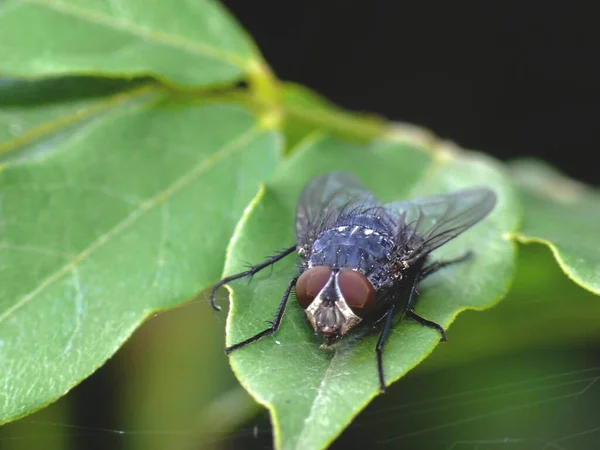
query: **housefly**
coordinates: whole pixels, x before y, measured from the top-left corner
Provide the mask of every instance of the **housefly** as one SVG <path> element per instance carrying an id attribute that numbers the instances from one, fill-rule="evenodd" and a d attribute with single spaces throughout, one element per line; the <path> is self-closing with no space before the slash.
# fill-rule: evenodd
<path id="1" fill-rule="evenodd" d="M 445 330 L 438 324 L 415 313 L 414 308 L 417 297 L 417 287 L 421 281 L 441 268 L 467 260 L 471 255 L 471 251 L 453 260 L 429 262 L 429 254 L 485 218 L 495 206 L 497 196 L 489 189 L 480 187 L 419 199 L 382 204 L 353 175 L 342 172 L 332 172 L 315 178 L 306 185 L 298 200 L 296 214 L 296 244 L 243 272 L 224 278 L 215 285 L 210 296 L 212 308 L 221 310 L 215 303 L 215 294 L 218 288 L 234 280 L 254 274 L 296 251 L 299 258 L 298 273 L 287 286 L 270 327 L 243 341 L 226 348 L 227 354 L 276 332 L 282 320 L 288 299 L 293 290 L 312 327 L 324 340 L 323 347 L 328 347 L 356 327 L 370 324 L 381 329 L 375 350 L 381 392 L 386 388 L 382 356 L 385 343 L 395 315 L 400 312 L 424 326 L 438 330 L 442 341 L 446 340 Z"/>

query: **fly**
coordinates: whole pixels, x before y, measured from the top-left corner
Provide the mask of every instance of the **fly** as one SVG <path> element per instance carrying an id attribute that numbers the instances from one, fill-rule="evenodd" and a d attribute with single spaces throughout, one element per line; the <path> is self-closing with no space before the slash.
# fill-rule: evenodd
<path id="1" fill-rule="evenodd" d="M 380 334 L 375 350 L 380 388 L 382 392 L 386 389 L 382 355 L 393 318 L 398 312 L 440 333 L 441 341 L 446 341 L 446 333 L 442 326 L 415 313 L 414 309 L 417 297 L 417 287 L 422 280 L 444 267 L 465 261 L 472 256 L 472 251 L 452 260 L 428 262 L 429 254 L 485 218 L 493 209 L 496 203 L 496 195 L 490 189 L 481 187 L 461 190 L 453 193 L 412 200 L 381 204 L 353 175 L 342 172 L 333 172 L 314 178 L 306 186 L 298 199 L 295 224 L 296 244 L 288 248 L 243 272 L 224 278 L 215 285 L 211 293 L 211 305 L 216 311 L 221 309 L 215 303 L 215 294 L 218 288 L 230 282 L 256 273 L 296 251 L 299 258 L 298 273 L 288 284 L 270 327 L 243 341 L 226 348 L 227 354 L 276 332 L 281 323 L 289 296 L 294 289 L 297 300 L 305 311 L 308 321 L 318 335 L 323 337 L 323 347 L 328 347 L 356 327 L 368 324 L 380 327 Z"/>

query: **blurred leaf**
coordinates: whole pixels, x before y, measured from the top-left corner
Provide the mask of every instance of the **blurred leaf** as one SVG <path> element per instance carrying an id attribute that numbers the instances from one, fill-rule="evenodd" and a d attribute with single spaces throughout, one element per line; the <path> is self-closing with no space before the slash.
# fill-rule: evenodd
<path id="1" fill-rule="evenodd" d="M 59 401 L 37 412 L 29 417 L 0 427 L 0 449 L 5 450 L 33 450 L 37 449 L 52 450 L 63 450 L 72 448 L 74 428 L 69 425 L 72 413 L 72 397 L 66 396 Z"/>
<path id="2" fill-rule="evenodd" d="M 184 450 L 207 448 L 216 448 L 213 444 L 222 439 L 221 433 L 231 432 L 232 428 L 241 421 L 247 420 L 248 412 L 244 415 L 239 403 L 225 414 L 220 414 L 217 421 L 214 416 L 204 419 L 205 411 L 229 396 L 232 389 L 242 392 L 244 401 L 241 405 L 249 405 L 254 413 L 259 407 L 238 385 L 224 357 L 222 345 L 224 327 L 222 316 L 211 313 L 206 297 L 202 295 L 197 300 L 158 315 L 147 321 L 122 348 L 111 361 L 116 371 L 120 389 L 118 410 L 120 427 L 127 430 L 161 430 L 161 433 L 132 433 L 124 438 L 128 441 L 124 448 L 147 450 L 157 449 Z M 205 423 L 205 419 L 212 419 L 211 427 Z"/>
<path id="3" fill-rule="evenodd" d="M 294 83 L 281 83 L 282 108 L 284 112 L 284 119 L 282 129 L 286 138 L 286 148 L 292 148 L 300 142 L 307 135 L 314 132 L 326 130 L 334 135 L 360 142 L 366 142 L 381 135 L 389 125 L 382 119 L 367 115 L 349 112 L 332 103 L 307 87 Z"/>
<path id="4" fill-rule="evenodd" d="M 10 108 L 21 108 L 22 112 L 34 112 L 33 109 L 43 105 L 67 103 L 71 101 L 99 98 L 134 87 L 144 79 L 132 80 L 103 78 L 97 77 L 64 77 L 32 80 L 9 78 L 0 78 L 0 106 Z"/>
<path id="5" fill-rule="evenodd" d="M 559 264 L 566 274 L 581 286 L 600 295 L 600 192 L 566 177 L 551 167 L 539 161 L 529 160 L 519 160 L 511 164 L 514 178 L 519 185 L 525 212 L 522 226 L 516 236 L 521 242 L 539 242 L 549 246 Z"/>
<path id="6" fill-rule="evenodd" d="M 246 74 L 258 58 L 251 40 L 216 0 L 173 0 L 166 2 L 159 0 L 121 0 L 108 2 L 92 0 L 5 0 L 1 6 L 0 25 L 0 73 L 18 77 L 36 77 L 80 74 L 85 75 L 101 74 L 114 77 L 152 76 L 183 85 L 206 86 L 233 82 Z"/>
<path id="7" fill-rule="evenodd" d="M 34 411 L 63 395 L 107 360 L 151 312 L 188 300 L 217 279 L 227 245 L 236 222 L 262 180 L 270 176 L 280 153 L 281 140 L 276 132 L 262 129 L 251 114 L 238 106 L 223 104 L 182 107 L 149 95 L 145 101 L 119 108 L 80 128 L 71 138 L 48 144 L 50 148 L 37 159 L 5 165 L 0 173 L 0 380 L 0 424 Z"/>
<path id="8" fill-rule="evenodd" d="M 279 168 L 275 179 L 258 195 L 240 223 L 229 248 L 225 273 L 232 274 L 242 270 L 248 262 L 257 262 L 294 242 L 293 222 L 296 198 L 303 185 L 316 174 L 333 170 L 346 170 L 354 173 L 384 201 L 451 191 L 467 186 L 484 184 L 493 188 L 499 196 L 499 204 L 490 217 L 470 231 L 435 252 L 434 259 L 460 256 L 468 249 L 476 250 L 476 259 L 440 272 L 424 282 L 417 312 L 447 327 L 463 309 L 482 309 L 492 306 L 505 294 L 513 274 L 513 245 L 504 236 L 515 229 L 518 219 L 516 200 L 507 179 L 493 160 L 476 154 L 453 151 L 434 155 L 406 142 L 387 141 L 365 146 L 354 145 L 328 138 L 309 141 Z M 343 340 L 334 352 L 319 349 L 320 340 L 313 333 L 298 305 L 291 301 L 278 333 L 233 353 L 230 361 L 240 381 L 256 399 L 271 411 L 276 448 L 325 448 L 379 391 L 374 348 L 378 334 L 366 336 L 354 335 Z M 262 330 L 273 316 L 283 291 L 294 271 L 294 258 L 290 257 L 278 264 L 271 276 L 259 273 L 251 284 L 241 281 L 232 285 L 232 310 L 229 317 L 227 343 L 231 345 Z M 425 358 L 437 346 L 439 334 L 406 319 L 392 330 L 384 355 L 387 383 L 398 379 Z"/>
<path id="9" fill-rule="evenodd" d="M 348 448 L 372 448 L 380 450 L 409 449 L 414 450 L 590 450 L 597 447 L 598 416 L 600 405 L 597 400 L 599 369 L 592 358 L 589 347 L 547 348 L 542 346 L 529 349 L 481 357 L 469 362 L 433 371 L 423 371 L 421 365 L 383 396 L 376 398 L 331 447 L 331 450 L 344 450 Z"/>
<path id="10" fill-rule="evenodd" d="M 467 362 L 523 349 L 571 346 L 583 343 L 596 341 L 600 336 L 600 303 L 595 295 L 572 282 L 556 264 L 546 246 L 539 244 L 523 246 L 519 251 L 515 280 L 506 298 L 493 309 L 480 312 L 467 311 L 448 333 L 448 345 L 439 346 L 422 368 L 434 368 Z"/>
<path id="11" fill-rule="evenodd" d="M 145 90 L 139 83 L 143 80 L 130 81 L 99 78 L 81 78 L 70 77 L 66 78 L 31 81 L 11 79 L 0 79 L 0 161 L 4 161 L 18 159 L 27 154 L 35 153 L 37 141 L 47 141 L 50 136 L 64 135 L 67 130 L 73 131 L 86 125 L 86 121 L 91 120 L 124 103 L 144 94 Z"/>

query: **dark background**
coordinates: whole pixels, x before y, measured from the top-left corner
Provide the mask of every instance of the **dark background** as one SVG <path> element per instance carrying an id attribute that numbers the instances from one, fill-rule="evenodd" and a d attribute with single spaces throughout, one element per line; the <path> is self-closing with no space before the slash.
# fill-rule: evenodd
<path id="1" fill-rule="evenodd" d="M 598 185 L 598 169 L 591 161 L 600 144 L 596 123 L 600 115 L 599 72 L 597 65 L 600 38 L 596 14 L 582 2 L 443 2 L 378 0 L 358 2 L 339 0 L 271 1 L 224 0 L 225 4 L 254 38 L 266 59 L 280 78 L 305 84 L 346 108 L 379 113 L 391 119 L 410 122 L 429 128 L 439 136 L 453 140 L 463 146 L 483 151 L 504 159 L 528 155 L 543 158 L 573 177 Z"/>

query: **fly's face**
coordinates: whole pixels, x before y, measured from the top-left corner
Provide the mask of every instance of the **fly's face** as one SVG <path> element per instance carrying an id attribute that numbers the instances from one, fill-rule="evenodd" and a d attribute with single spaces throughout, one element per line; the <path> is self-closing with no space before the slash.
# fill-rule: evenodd
<path id="1" fill-rule="evenodd" d="M 371 283 L 362 273 L 348 269 L 335 269 L 325 266 L 311 267 L 303 273 L 298 280 L 296 287 L 296 292 L 299 303 L 305 310 L 309 321 L 316 332 L 325 338 L 324 346 L 328 346 L 360 323 L 365 315 L 372 307 L 375 302 L 375 291 Z"/>

